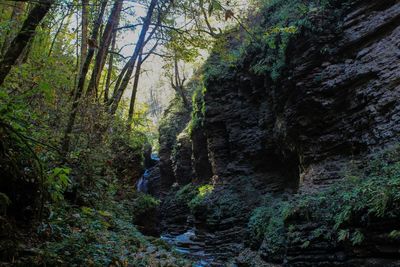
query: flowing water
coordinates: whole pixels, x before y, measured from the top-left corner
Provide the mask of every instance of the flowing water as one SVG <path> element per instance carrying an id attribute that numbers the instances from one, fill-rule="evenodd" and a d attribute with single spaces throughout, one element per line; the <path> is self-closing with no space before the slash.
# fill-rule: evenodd
<path id="1" fill-rule="evenodd" d="M 144 173 L 140 179 L 138 181 L 136 185 L 137 191 L 139 192 L 148 193 L 148 187 L 149 179 L 148 179 L 150 175 L 151 168 L 147 169 L 146 169 Z M 155 161 L 159 161 L 159 157 L 155 154 L 152 154 L 151 157 L 152 160 Z"/>
<path id="2" fill-rule="evenodd" d="M 177 252 L 187 256 L 187 257 L 192 259 L 196 261 L 193 267 L 203 267 L 210 266 L 210 264 L 214 259 L 204 251 L 204 243 L 200 242 L 196 240 L 197 238 L 195 233 L 195 229 L 189 229 L 188 231 L 182 234 L 178 235 L 173 235 L 167 234 L 161 235 L 161 239 L 165 241 L 174 247 Z"/>
<path id="3" fill-rule="evenodd" d="M 182 234 L 178 235 L 164 234 L 159 237 L 174 247 L 175 251 L 186 256 L 191 259 L 195 261 L 194 267 L 205 267 L 209 266 L 213 260 L 213 256 L 207 255 L 204 249 L 204 243 L 200 242 L 196 236 L 194 227 Z M 144 174 L 142 176 L 138 181 L 136 185 L 138 192 L 148 193 L 149 177 L 150 177 L 152 168 L 150 168 L 145 170 Z M 158 155 L 152 154 L 151 157 L 153 161 L 159 161 Z"/>
<path id="4" fill-rule="evenodd" d="M 137 191 L 140 192 L 147 193 L 148 191 L 148 178 L 150 173 L 149 169 L 146 169 L 144 173 L 137 183 Z"/>

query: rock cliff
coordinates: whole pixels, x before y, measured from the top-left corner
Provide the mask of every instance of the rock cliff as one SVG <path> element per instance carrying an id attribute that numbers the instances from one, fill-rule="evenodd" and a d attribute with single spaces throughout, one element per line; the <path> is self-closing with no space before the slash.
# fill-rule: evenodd
<path id="1" fill-rule="evenodd" d="M 205 242 L 205 249 L 217 257 L 219 264 L 239 254 L 236 262 L 243 266 L 259 266 L 272 262 L 294 266 L 399 266 L 400 248 L 399 242 L 389 240 L 383 229 L 396 229 L 396 218 L 372 219 L 370 224 L 357 225 L 358 229 L 372 233 L 365 236 L 365 244 L 355 248 L 334 242 L 303 240 L 321 226 L 321 222 L 314 221 L 303 214 L 294 212 L 286 222 L 291 222 L 291 232 L 303 237 L 295 241 L 285 241 L 286 250 L 276 257 L 265 240 L 260 244 L 251 239 L 248 228 L 250 216 L 266 194 L 290 199 L 293 193 L 306 195 L 321 192 L 344 178 L 348 169 L 361 169 L 367 159 L 379 152 L 399 144 L 400 134 L 400 2 L 393 0 L 375 1 L 329 1 L 329 9 L 309 8 L 308 13 L 299 17 L 299 25 L 289 19 L 278 28 L 272 14 L 281 12 L 286 6 L 280 1 L 267 7 L 253 17 L 252 26 L 270 30 L 263 33 L 267 38 L 275 32 L 280 34 L 273 44 L 247 46 L 239 61 L 224 63 L 224 56 L 215 51 L 205 66 L 203 95 L 201 99 L 202 112 L 195 108 L 191 119 L 201 120 L 192 127 L 190 142 L 187 132 L 181 133 L 187 124 L 176 130 L 173 140 L 178 140 L 178 155 L 172 156 L 172 146 L 161 143 L 161 178 L 171 185 L 171 177 L 181 185 L 191 182 L 210 182 L 216 187 L 197 208 L 179 208 L 179 221 L 186 224 L 185 215 L 193 214 L 198 236 Z M 235 52 L 244 42 L 243 29 L 229 35 L 225 48 Z M 186 123 L 189 117 L 181 116 Z M 316 1 L 305 1 L 310 5 Z M 271 53 L 277 53 L 271 60 Z"/>

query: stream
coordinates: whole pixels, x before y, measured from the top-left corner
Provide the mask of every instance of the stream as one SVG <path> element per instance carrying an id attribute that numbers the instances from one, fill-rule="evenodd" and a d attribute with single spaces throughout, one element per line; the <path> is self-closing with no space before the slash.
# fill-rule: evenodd
<path id="1" fill-rule="evenodd" d="M 174 247 L 175 251 L 181 254 L 185 255 L 189 258 L 196 261 L 193 266 L 196 267 L 204 267 L 209 266 L 213 260 L 211 256 L 206 254 L 204 250 L 204 243 L 198 241 L 195 233 L 195 229 L 189 229 L 188 231 L 182 234 L 173 236 L 174 235 L 165 234 L 161 235 L 161 239 L 165 241 Z"/>
<path id="2" fill-rule="evenodd" d="M 193 267 L 205 267 L 210 266 L 214 259 L 214 258 L 207 254 L 204 249 L 205 245 L 204 242 L 199 241 L 199 239 L 196 235 L 195 228 L 191 228 L 184 233 L 179 235 L 174 235 L 167 233 L 162 234 L 159 238 L 163 240 L 173 247 L 176 252 L 186 256 L 188 258 L 195 261 Z M 151 175 L 152 168 L 155 167 L 151 167 L 146 169 L 144 173 L 137 183 L 136 186 L 138 192 L 149 193 L 149 179 Z M 160 160 L 156 154 L 151 154 L 151 160 L 155 161 L 155 162 Z"/>
<path id="3" fill-rule="evenodd" d="M 149 177 L 151 173 L 151 169 L 154 168 L 155 162 L 157 162 L 160 160 L 157 154 L 151 154 L 151 156 L 150 160 L 154 162 L 152 166 L 146 169 L 144 173 L 137 183 L 136 186 L 138 192 L 148 193 L 149 188 L 148 187 L 149 181 Z"/>

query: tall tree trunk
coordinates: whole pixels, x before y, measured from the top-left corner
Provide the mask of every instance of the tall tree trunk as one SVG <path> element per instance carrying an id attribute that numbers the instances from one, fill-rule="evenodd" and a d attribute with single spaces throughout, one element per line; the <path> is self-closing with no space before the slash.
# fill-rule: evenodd
<path id="1" fill-rule="evenodd" d="M 104 102 L 106 105 L 109 100 L 109 91 L 111 83 L 111 79 L 113 67 L 114 55 L 112 52 L 109 56 L 108 68 L 107 72 L 107 76 L 105 85 L 104 96 Z M 113 52 L 114 52 L 116 45 L 116 37 L 117 33 L 114 28 L 114 30 L 112 39 L 111 50 Z"/>
<path id="2" fill-rule="evenodd" d="M 134 112 L 134 108 L 135 104 L 137 91 L 140 77 L 141 67 L 143 62 L 142 61 L 142 53 L 140 53 L 137 64 L 134 78 L 134 82 L 132 90 L 132 92 L 130 100 L 130 105 L 128 115 L 128 119 L 127 123 L 129 128 L 132 122 Z"/>
<path id="3" fill-rule="evenodd" d="M 120 15 L 122 9 L 122 5 L 123 1 L 121 0 L 115 0 L 113 8 L 111 13 L 109 16 L 108 21 L 103 33 L 102 38 L 99 49 L 97 53 L 94 66 L 89 84 L 87 90 L 86 94 L 87 96 L 96 92 L 96 97 L 98 92 L 98 87 L 100 79 L 106 60 L 108 49 L 109 49 L 114 29 L 118 23 Z"/>
<path id="4" fill-rule="evenodd" d="M 109 100 L 107 104 L 108 108 L 109 107 L 113 104 L 113 102 L 117 97 L 118 92 L 119 94 L 119 88 L 123 78 L 130 67 L 131 65 L 135 63 L 134 61 L 133 63 L 133 58 L 132 56 L 124 66 L 117 78 L 114 88 L 112 96 Z"/>
<path id="5" fill-rule="evenodd" d="M 185 76 L 182 80 L 179 73 L 179 68 L 177 56 L 175 56 L 174 59 L 174 72 L 175 72 L 174 76 L 175 82 L 172 81 L 171 84 L 172 86 L 181 98 L 186 109 L 189 110 L 190 110 L 191 106 L 190 102 L 189 102 L 185 93 L 184 90 Z"/>
<path id="6" fill-rule="evenodd" d="M 72 132 L 78 110 L 79 103 L 84 89 L 85 80 L 94 54 L 95 48 L 94 46 L 89 46 L 89 50 L 84 63 L 81 73 L 79 77 L 77 88 L 75 93 L 71 111 L 66 129 L 64 135 L 62 143 L 62 150 L 65 155 L 68 153 L 70 144 L 70 136 Z M 104 15 L 106 6 L 107 4 L 107 0 L 103 0 L 101 7 L 100 12 L 94 24 L 93 30 L 91 38 L 92 40 L 96 40 L 99 33 L 100 26 Z"/>
<path id="7" fill-rule="evenodd" d="M 80 65 L 80 69 L 78 73 L 78 78 L 81 73 L 87 54 L 88 44 L 88 8 L 89 0 L 82 0 L 81 2 L 82 6 L 81 13 L 82 18 L 81 29 L 81 52 L 80 56 L 81 60 Z"/>
<path id="8" fill-rule="evenodd" d="M 58 28 L 55 34 L 54 35 L 52 42 L 50 46 L 49 52 L 48 55 L 50 57 L 52 53 L 54 46 L 58 36 L 63 28 L 64 26 L 64 22 L 66 18 L 70 15 L 70 12 L 72 8 L 72 7 L 73 6 L 69 7 L 65 14 L 63 15 Z M 68 19 L 67 21 L 67 26 L 68 24 Z"/>
<path id="9" fill-rule="evenodd" d="M 134 69 L 135 63 L 140 53 L 143 48 L 145 42 L 145 38 L 149 28 L 154 10 L 158 0 L 152 0 L 148 9 L 146 17 L 144 20 L 142 29 L 140 34 L 132 57 L 130 61 L 131 64 L 128 67 L 124 77 L 121 81 L 121 84 L 116 89 L 116 93 L 114 97 L 113 101 L 108 112 L 112 115 L 114 115 L 118 107 L 120 101 L 125 90 L 126 89 Z"/>
<path id="10" fill-rule="evenodd" d="M 11 43 L 5 54 L 3 59 L 0 63 L 0 86 L 2 85 L 6 77 L 10 71 L 12 67 L 20 56 L 29 42 L 34 36 L 36 32 L 37 27 L 48 12 L 54 0 L 42 0 L 39 4 L 35 5 L 35 6 L 29 13 L 27 18 L 24 22 L 22 27 L 18 34 Z"/>
<path id="11" fill-rule="evenodd" d="M 143 64 L 150 56 L 158 46 L 158 41 L 149 51 L 145 57 L 143 59 L 143 50 L 140 52 L 137 64 L 134 78 L 134 82 L 132 90 L 132 92 L 130 100 L 130 105 L 128 115 L 128 121 L 127 119 L 128 128 L 130 128 L 133 118 L 135 104 L 136 100 L 136 96 L 140 77 L 141 68 Z"/>
<path id="12" fill-rule="evenodd" d="M 10 46 L 11 43 L 15 34 L 20 26 L 20 24 L 25 8 L 26 3 L 22 2 L 15 2 L 13 7 L 11 16 L 10 21 L 11 24 L 9 29 L 8 30 L 5 35 L 5 39 L 2 47 L 1 54 L 4 55 Z"/>

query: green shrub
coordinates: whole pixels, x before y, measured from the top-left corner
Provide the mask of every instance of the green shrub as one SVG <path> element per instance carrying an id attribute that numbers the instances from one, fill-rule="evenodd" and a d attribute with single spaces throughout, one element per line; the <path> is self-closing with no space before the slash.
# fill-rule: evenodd
<path id="1" fill-rule="evenodd" d="M 343 182 L 335 184 L 325 190 L 308 195 L 302 194 L 294 195 L 288 201 L 278 197 L 267 196 L 265 203 L 253 211 L 248 224 L 251 244 L 259 246 L 262 241 L 266 242 L 266 248 L 269 256 L 283 255 L 285 243 L 300 243 L 303 249 L 313 245 L 316 240 L 324 240 L 329 243 L 340 242 L 346 242 L 350 245 L 355 246 L 363 243 L 367 234 L 365 229 L 371 221 L 400 219 L 400 148 L 395 148 L 364 162 L 366 167 L 361 170 L 357 169 L 355 175 L 350 170 Z M 317 223 L 318 227 L 308 233 L 302 230 L 298 231 L 292 224 Z M 388 237 L 397 238 L 398 229 L 385 229 L 385 233 Z"/>
<path id="2" fill-rule="evenodd" d="M 206 85 L 212 80 L 221 81 L 228 79 L 232 79 L 239 70 L 248 69 L 253 73 L 257 75 L 269 76 L 272 80 L 276 81 L 280 76 L 287 64 L 287 50 L 290 42 L 299 36 L 304 35 L 308 32 L 321 32 L 330 26 L 338 28 L 339 26 L 333 22 L 354 0 L 339 1 L 335 0 L 310 0 L 306 1 L 292 0 L 261 0 L 254 4 L 260 7 L 255 12 L 255 14 L 251 14 L 244 26 L 232 29 L 224 34 L 215 42 L 213 52 L 206 63 L 204 69 Z M 316 22 L 312 20 L 319 16 L 324 17 L 324 23 Z"/>
<path id="3" fill-rule="evenodd" d="M 263 206 L 256 208 L 252 213 L 248 225 L 250 236 L 250 243 L 253 245 L 260 245 L 263 240 L 265 239 L 267 243 L 268 255 L 276 257 L 275 256 L 283 255 L 286 242 L 284 222 L 289 211 L 289 202 L 284 200 L 267 195 L 265 200 Z"/>
<path id="4" fill-rule="evenodd" d="M 138 216 L 145 213 L 146 212 L 154 209 L 158 207 L 160 203 L 160 200 L 157 199 L 151 196 L 151 195 L 140 193 L 138 197 L 134 200 L 133 208 L 133 212 L 134 216 Z"/>
<path id="5" fill-rule="evenodd" d="M 294 207 L 298 210 L 307 210 L 311 218 L 319 220 L 323 220 L 331 225 L 333 229 L 337 234 L 337 239 L 340 241 L 350 240 L 353 244 L 360 244 L 363 240 L 363 234 L 360 229 L 354 228 L 356 224 L 366 225 L 370 220 L 399 218 L 400 214 L 400 148 L 395 148 L 384 153 L 367 162 L 367 166 L 362 173 L 355 176 L 350 173 L 344 182 L 336 184 L 326 191 L 307 197 L 301 202 Z"/>
<path id="6" fill-rule="evenodd" d="M 200 207 L 205 198 L 210 194 L 211 194 L 214 189 L 214 186 L 209 184 L 205 184 L 207 185 L 203 185 L 197 188 L 198 193 L 195 196 L 188 204 L 188 205 L 192 212 L 193 212 Z"/>
<path id="7" fill-rule="evenodd" d="M 197 186 L 191 183 L 184 186 L 177 191 L 175 195 L 175 199 L 179 202 L 188 203 L 194 198 L 196 194 Z"/>
<path id="8" fill-rule="evenodd" d="M 64 199 L 64 195 L 63 195 L 66 189 L 67 189 L 71 182 L 68 176 L 70 173 L 70 168 L 64 168 L 56 167 L 48 174 L 46 182 L 47 189 L 50 195 L 51 198 L 55 203 Z"/>
<path id="9" fill-rule="evenodd" d="M 191 116 L 191 120 L 189 126 L 189 134 L 192 135 L 193 131 L 203 126 L 206 108 L 206 104 L 204 98 L 206 91 L 206 87 L 205 89 L 204 85 L 199 87 L 195 90 L 192 98 L 193 108 Z"/>

